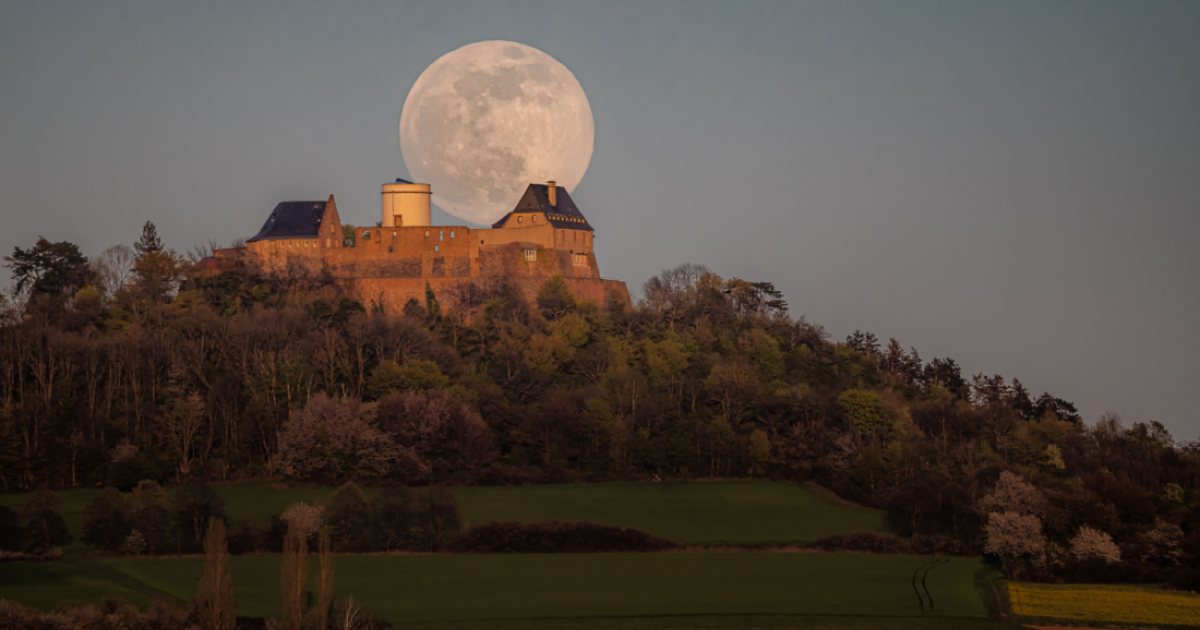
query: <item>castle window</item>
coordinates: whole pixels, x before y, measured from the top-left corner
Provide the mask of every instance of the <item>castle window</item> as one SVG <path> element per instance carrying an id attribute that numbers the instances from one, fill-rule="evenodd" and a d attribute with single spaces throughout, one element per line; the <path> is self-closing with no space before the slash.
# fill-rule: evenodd
<path id="1" fill-rule="evenodd" d="M 522 216 L 518 216 L 517 219 L 519 224 L 523 222 L 523 218 Z"/>
<path id="2" fill-rule="evenodd" d="M 439 241 L 444 240 L 444 231 L 440 230 L 439 231 Z"/>
<path id="3" fill-rule="evenodd" d="M 362 233 L 362 238 L 365 239 L 369 240 L 372 233 L 368 230 L 364 230 Z"/>
<path id="4" fill-rule="evenodd" d="M 392 236 L 392 238 L 396 238 L 397 236 L 397 232 L 395 231 L 393 231 Z"/>
<path id="5" fill-rule="evenodd" d="M 435 253 L 439 252 L 440 250 L 440 245 L 435 245 L 435 250 L 434 248 Z"/>
<path id="6" fill-rule="evenodd" d="M 537 252 L 536 248 L 525 248 L 524 251 L 524 260 L 527 262 L 536 262 L 537 258 Z"/>
<path id="7" fill-rule="evenodd" d="M 452 230 L 450 233 L 450 237 L 451 239 L 455 238 L 455 231 Z"/>
<path id="8" fill-rule="evenodd" d="M 533 215 L 532 218 L 532 222 L 537 222 L 537 215 Z"/>
<path id="9" fill-rule="evenodd" d="M 424 238 L 429 238 L 430 234 L 429 230 L 426 230 L 424 236 L 426 237 Z"/>
<path id="10" fill-rule="evenodd" d="M 393 248 L 394 247 L 390 246 L 388 248 L 388 253 L 393 253 Z"/>
<path id="11" fill-rule="evenodd" d="M 327 248 L 331 247 L 331 243 L 329 238 L 326 238 L 325 241 L 325 247 Z"/>

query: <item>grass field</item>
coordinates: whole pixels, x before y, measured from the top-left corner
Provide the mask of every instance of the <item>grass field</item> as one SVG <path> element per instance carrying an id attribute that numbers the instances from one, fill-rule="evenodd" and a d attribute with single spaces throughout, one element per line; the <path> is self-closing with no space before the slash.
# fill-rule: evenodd
<path id="1" fill-rule="evenodd" d="M 1024 583 L 1008 583 L 1008 592 L 1012 614 L 1028 617 L 1051 619 L 1065 619 L 1079 622 L 1166 625 L 1200 625 L 1200 595 L 1162 590 L 1153 587 L 1109 585 L 1055 585 Z"/>
<path id="2" fill-rule="evenodd" d="M 742 481 L 720 482 L 612 483 L 497 487 L 454 487 L 466 522 L 477 523 L 501 520 L 574 520 L 636 528 L 682 544 L 716 544 L 757 545 L 777 543 L 807 543 L 839 532 L 885 530 L 884 511 L 844 505 L 820 492 L 798 484 Z M 282 491 L 271 490 L 271 481 L 214 485 L 225 500 L 231 522 L 250 518 L 262 523 L 292 503 L 327 501 L 334 488 L 317 486 L 294 486 Z M 69 529 L 76 538 L 73 548 L 80 548 L 84 506 L 95 496 L 95 489 L 75 489 L 58 492 Z M 0 504 L 18 508 L 25 501 L 25 494 L 2 494 Z"/>
<path id="3" fill-rule="evenodd" d="M 351 595 L 367 609 L 396 624 L 468 624 L 494 620 L 543 619 L 573 620 L 670 618 L 703 615 L 744 618 L 739 624 L 763 616 L 861 616 L 983 619 L 987 614 L 973 586 L 973 576 L 981 567 L 979 560 L 857 554 L 783 553 L 663 553 L 657 554 L 459 555 L 344 555 L 335 558 L 335 586 L 339 598 Z M 184 601 L 193 597 L 203 562 L 202 558 L 106 559 L 98 563 L 144 585 L 143 591 L 158 590 Z M 233 557 L 232 569 L 241 615 L 274 616 L 279 612 L 279 556 Z M 54 597 L 79 600 L 96 598 L 97 590 L 70 594 L 78 574 L 62 576 L 63 584 L 55 583 L 55 576 L 41 576 L 34 587 L 43 593 L 37 604 L 52 607 Z M 0 566 L 0 597 L 35 603 L 25 598 L 20 574 L 42 571 L 49 565 L 15 563 Z"/>

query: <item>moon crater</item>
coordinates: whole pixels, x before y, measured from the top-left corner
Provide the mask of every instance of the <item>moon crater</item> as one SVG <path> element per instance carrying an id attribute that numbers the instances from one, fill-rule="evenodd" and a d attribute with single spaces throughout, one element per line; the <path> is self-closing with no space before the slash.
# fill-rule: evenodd
<path id="1" fill-rule="evenodd" d="M 412 178 L 432 185 L 433 202 L 448 213 L 472 223 L 490 224 L 511 210 L 528 183 L 554 180 L 569 191 L 576 187 L 587 170 L 593 150 L 594 122 L 588 100 L 576 78 L 563 64 L 536 48 L 513 42 L 489 41 L 467 45 L 441 57 L 421 74 L 406 98 L 398 129 L 404 160 Z"/>

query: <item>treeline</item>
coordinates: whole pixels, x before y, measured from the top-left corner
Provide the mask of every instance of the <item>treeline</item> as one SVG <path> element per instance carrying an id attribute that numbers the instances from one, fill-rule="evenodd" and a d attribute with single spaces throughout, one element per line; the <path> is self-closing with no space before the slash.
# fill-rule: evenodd
<path id="1" fill-rule="evenodd" d="M 886 508 L 905 532 L 920 534 L 924 544 L 982 549 L 991 512 L 981 504 L 1008 470 L 1040 491 L 1046 507 L 1035 516 L 1046 538 L 1045 557 L 1068 558 L 1071 541 L 1087 527 L 1110 536 L 1126 558 L 1141 557 L 1150 533 L 1168 528 L 1181 556 L 1200 562 L 1200 446 L 1177 443 L 1159 422 L 1125 424 L 1113 413 L 1087 426 L 1072 404 L 1049 394 L 1033 395 L 1016 379 L 965 373 L 952 358 L 921 359 L 916 350 L 861 332 L 835 343 L 820 326 L 788 315 L 788 305 L 770 283 L 721 278 L 702 266 L 683 265 L 648 280 L 639 304 L 580 302 L 559 279 L 550 280 L 532 304 L 503 282 L 441 302 L 431 293 L 390 316 L 379 304 L 355 302 L 338 281 L 301 271 L 267 276 L 248 266 L 223 270 L 206 269 L 162 248 L 150 226 L 122 266 L 86 260 L 71 243 L 40 242 L 7 258 L 22 295 L 8 305 L 0 343 L 0 482 L 9 490 L 102 483 L 130 490 L 138 481 L 228 480 L 275 476 L 331 481 L 504 484 L 628 478 L 764 477 L 816 481 L 855 501 Z"/>

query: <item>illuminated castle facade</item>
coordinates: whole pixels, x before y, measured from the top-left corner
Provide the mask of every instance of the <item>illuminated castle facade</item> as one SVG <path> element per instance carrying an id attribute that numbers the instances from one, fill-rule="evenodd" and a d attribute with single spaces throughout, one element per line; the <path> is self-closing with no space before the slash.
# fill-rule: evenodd
<path id="1" fill-rule="evenodd" d="M 531 300 L 551 276 L 561 276 L 577 299 L 590 299 L 602 304 L 614 299 L 629 303 L 625 283 L 601 278 L 594 250 L 595 231 L 566 191 L 553 182 L 529 185 L 511 212 L 486 229 L 457 225 L 431 226 L 430 185 L 397 180 L 383 186 L 381 227 L 356 228 L 353 247 L 344 245 L 343 228 L 333 195 L 324 201 L 291 201 L 279 203 L 258 233 L 247 241 L 245 250 L 219 250 L 216 259 L 231 259 L 243 255 L 269 273 L 287 273 L 294 270 L 325 271 L 341 281 L 366 304 L 375 303 L 395 313 L 413 297 L 423 302 L 427 283 L 443 303 L 472 307 L 472 296 L 485 295 L 488 284 L 502 281 L 514 284 Z"/>

